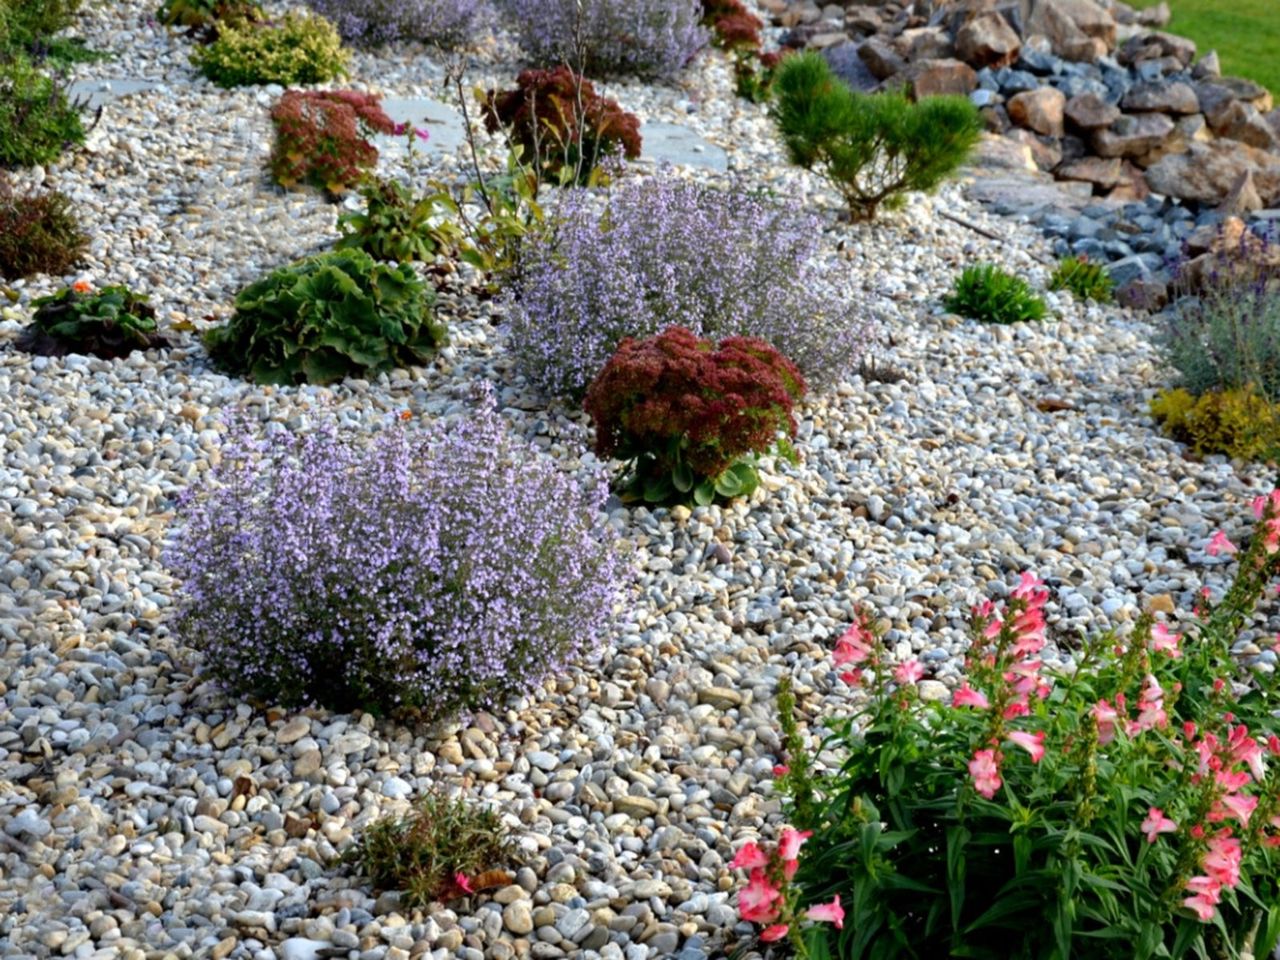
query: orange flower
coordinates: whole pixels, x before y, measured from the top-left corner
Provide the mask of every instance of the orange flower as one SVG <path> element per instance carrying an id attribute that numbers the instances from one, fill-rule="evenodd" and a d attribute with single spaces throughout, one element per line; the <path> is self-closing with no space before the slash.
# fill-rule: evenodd
<path id="1" fill-rule="evenodd" d="M 72 288 L 76 293 L 87 293 L 92 291 L 93 287 L 91 283 L 83 280 L 80 280 L 73 283 Z"/>
<path id="2" fill-rule="evenodd" d="M 402 421 L 406 421 L 412 419 L 412 411 L 406 409 L 399 412 L 399 417 Z"/>

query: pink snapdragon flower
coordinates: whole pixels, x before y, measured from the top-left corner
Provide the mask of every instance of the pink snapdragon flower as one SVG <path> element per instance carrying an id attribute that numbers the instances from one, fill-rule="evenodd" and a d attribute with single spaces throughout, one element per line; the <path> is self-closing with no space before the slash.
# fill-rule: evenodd
<path id="1" fill-rule="evenodd" d="M 1045 752 L 1044 742 L 1045 736 L 1044 730 L 1034 733 L 1020 731 L 1013 731 L 1006 736 L 1009 741 L 1026 750 L 1030 755 L 1033 763 L 1039 763 Z"/>
<path id="2" fill-rule="evenodd" d="M 1230 835 L 1228 830 L 1211 838 L 1208 843 L 1208 849 L 1202 860 L 1202 866 L 1208 876 L 1227 887 L 1234 887 L 1240 882 L 1240 869 L 1243 851 L 1240 840 Z"/>
<path id="3" fill-rule="evenodd" d="M 834 661 L 837 666 L 843 666 L 849 664 L 859 664 L 867 660 L 871 656 L 873 637 L 859 624 L 854 624 L 849 627 L 836 643 L 833 656 Z"/>
<path id="4" fill-rule="evenodd" d="M 1179 634 L 1172 632 L 1164 623 L 1158 623 L 1153 626 L 1151 633 L 1153 650 L 1166 653 L 1176 659 L 1182 655 L 1179 646 L 1181 638 Z"/>
<path id="5" fill-rule="evenodd" d="M 1184 906 L 1196 913 L 1200 920 L 1206 922 L 1212 920 L 1216 913 L 1216 908 L 1220 900 L 1222 883 L 1206 876 L 1194 876 L 1189 879 L 1186 889 L 1192 894 L 1182 900 Z"/>
<path id="6" fill-rule="evenodd" d="M 746 869 L 751 870 L 766 867 L 769 862 L 769 858 L 754 841 L 748 841 L 739 849 L 729 865 L 729 869 Z"/>
<path id="7" fill-rule="evenodd" d="M 953 693 L 952 707 L 972 707 L 980 709 L 988 709 L 990 705 L 988 698 L 982 693 L 970 687 L 967 681 Z"/>
<path id="8" fill-rule="evenodd" d="M 786 924 L 774 924 L 765 928 L 760 934 L 759 939 L 764 942 L 773 942 L 781 939 L 787 935 L 790 927 Z"/>
<path id="9" fill-rule="evenodd" d="M 782 860 L 789 862 L 796 861 L 800 850 L 806 840 L 812 836 L 812 831 L 797 831 L 789 826 L 783 830 L 779 843 L 779 855 Z"/>
<path id="10" fill-rule="evenodd" d="M 973 759 L 968 764 L 969 773 L 973 779 L 975 790 L 986 799 L 992 799 L 1002 783 L 999 771 L 1000 756 L 995 749 L 983 749 L 975 752 Z"/>
<path id="11" fill-rule="evenodd" d="M 809 908 L 805 915 L 809 918 L 816 921 L 832 923 L 838 929 L 843 929 L 843 922 L 845 913 L 841 905 L 839 894 L 836 894 L 830 903 L 822 904 Z"/>
<path id="12" fill-rule="evenodd" d="M 778 912 L 777 902 L 781 900 L 781 893 L 769 880 L 762 869 L 757 868 L 751 871 L 749 882 L 739 893 L 739 912 L 743 919 L 759 923 L 770 923 L 777 918 Z"/>
<path id="13" fill-rule="evenodd" d="M 1211 556 L 1216 556 L 1220 554 L 1225 554 L 1229 555 L 1237 553 L 1238 549 L 1227 537 L 1223 531 L 1220 530 L 1214 533 L 1205 549 L 1206 553 Z"/>
<path id="14" fill-rule="evenodd" d="M 1119 717 L 1119 712 L 1108 700 L 1104 699 L 1097 702 L 1091 710 L 1097 726 L 1099 743 L 1105 745 L 1114 739 L 1117 724 Z"/>
<path id="15" fill-rule="evenodd" d="M 1176 832 L 1177 824 L 1171 819 L 1165 816 L 1160 808 L 1151 807 L 1147 816 L 1142 823 L 1141 829 L 1147 836 L 1148 843 L 1154 844 L 1161 833 Z"/>
<path id="16" fill-rule="evenodd" d="M 894 677 L 900 684 L 914 684 L 924 677 L 925 669 L 923 665 L 918 659 L 911 659 L 898 665 L 894 672 Z"/>

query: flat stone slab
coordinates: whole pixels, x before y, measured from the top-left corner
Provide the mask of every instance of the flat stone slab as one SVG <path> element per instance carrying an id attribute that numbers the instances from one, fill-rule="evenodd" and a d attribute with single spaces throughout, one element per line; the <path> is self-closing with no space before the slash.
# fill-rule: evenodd
<path id="1" fill-rule="evenodd" d="M 640 131 L 642 138 L 642 157 L 661 163 L 701 167 L 723 172 L 728 170 L 728 155 L 724 149 L 708 141 L 691 129 L 678 124 L 658 121 L 651 121 L 641 125 Z"/>
<path id="2" fill-rule="evenodd" d="M 430 98 L 388 98 L 382 99 L 382 110 L 396 123 L 406 123 L 428 130 L 429 138 L 422 148 L 427 151 L 438 150 L 451 153 L 466 143 L 466 130 L 460 111 L 449 104 Z M 379 136 L 381 140 L 403 140 L 402 137 Z"/>
<path id="3" fill-rule="evenodd" d="M 136 93 L 147 92 L 158 88 L 161 84 L 156 81 L 121 79 L 106 80 L 96 79 L 76 81 L 68 85 L 66 93 L 69 101 L 85 103 L 87 109 L 95 110 L 111 101 L 121 99 Z"/>

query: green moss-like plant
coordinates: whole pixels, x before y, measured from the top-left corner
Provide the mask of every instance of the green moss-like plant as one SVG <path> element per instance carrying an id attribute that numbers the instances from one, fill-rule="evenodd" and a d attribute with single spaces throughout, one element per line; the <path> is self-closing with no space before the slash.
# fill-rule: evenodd
<path id="1" fill-rule="evenodd" d="M 434 317 L 432 292 L 414 273 L 410 266 L 379 263 L 358 249 L 320 253 L 279 269 L 242 290 L 235 300 L 236 312 L 228 323 L 206 333 L 205 344 L 215 364 L 264 384 L 328 383 L 348 377 L 363 377 L 396 367 L 426 362 L 445 338 L 445 326 Z"/>
<path id="2" fill-rule="evenodd" d="M 38 273 L 57 275 L 65 274 L 82 258 L 89 239 L 81 230 L 72 211 L 71 201 L 64 195 L 56 191 L 17 193 L 6 180 L 0 177 L 0 275 L 8 279 L 19 279 Z"/>
<path id="3" fill-rule="evenodd" d="M 342 46 L 341 38 L 333 24 L 319 16 L 290 12 L 277 22 L 261 23 L 246 21 L 223 24 L 216 41 L 191 53 L 193 62 L 211 81 L 223 87 L 274 83 L 286 86 L 326 82 L 345 75 L 350 55 Z"/>
<path id="4" fill-rule="evenodd" d="M 136 350 L 168 346 L 167 340 L 158 334 L 154 310 L 144 296 L 136 294 L 124 286 L 110 286 L 94 291 L 85 284 L 77 284 L 55 295 L 37 299 L 32 303 L 37 309 L 32 321 L 19 336 L 17 346 L 24 351 L 47 356 L 64 356 L 68 354 L 88 354 L 108 359 L 126 356 Z"/>
<path id="5" fill-rule="evenodd" d="M 13 54 L 7 59 L 0 53 L 0 167 L 15 168 L 46 164 L 55 161 L 69 145 L 83 143 L 85 134 L 78 111 L 67 100 L 62 86 L 40 70 L 24 54 Z"/>
<path id="6" fill-rule="evenodd" d="M 1113 300 L 1115 282 L 1102 264 L 1091 261 L 1084 255 L 1065 259 L 1060 262 L 1051 277 L 1049 284 L 1049 290 L 1070 290 L 1076 298 L 1091 300 L 1101 303 L 1108 303 Z"/>
<path id="7" fill-rule="evenodd" d="M 1046 303 L 1021 279 L 990 264 L 965 268 L 957 279 L 952 293 L 944 301 L 944 306 L 950 311 L 981 322 L 1004 324 L 1043 320 L 1047 313 Z"/>
<path id="8" fill-rule="evenodd" d="M 344 853 L 344 861 L 355 865 L 376 890 L 401 891 L 404 904 L 422 909 L 433 901 L 453 899 L 511 879 L 504 870 L 516 857 L 506 826 L 494 810 L 470 805 L 461 798 L 451 799 L 438 792 L 423 797 L 408 816 L 382 818 L 369 826 L 361 839 Z"/>
<path id="9" fill-rule="evenodd" d="M 819 53 L 807 53 L 785 57 L 777 66 L 773 78 L 773 115 L 792 162 L 823 174 L 841 194 L 853 220 L 873 219 L 882 204 L 898 202 L 907 191 L 931 191 L 964 162 L 981 137 L 983 126 L 978 110 L 964 97 L 927 97 L 914 104 L 901 93 L 859 94 L 839 80 Z"/>
<path id="10" fill-rule="evenodd" d="M 1258 461 L 1277 459 L 1280 454 L 1280 410 L 1252 388 L 1231 389 L 1206 393 L 1197 398 L 1183 388 L 1163 390 L 1149 402 L 1151 414 L 1172 438 L 1188 445 L 1195 456 L 1222 454 L 1235 458 Z"/>

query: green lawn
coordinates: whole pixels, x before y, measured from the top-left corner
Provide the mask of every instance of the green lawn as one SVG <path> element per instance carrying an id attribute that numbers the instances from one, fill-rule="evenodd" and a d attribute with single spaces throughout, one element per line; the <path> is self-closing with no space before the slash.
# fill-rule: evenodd
<path id="1" fill-rule="evenodd" d="M 1168 28 L 1172 32 L 1196 40 L 1200 54 L 1216 48 L 1221 59 L 1224 73 L 1248 77 L 1264 85 L 1274 93 L 1280 94 L 1280 0 L 1169 0 L 1173 18 Z M 1156 0 L 1144 0 L 1136 6 L 1153 6 Z"/>

